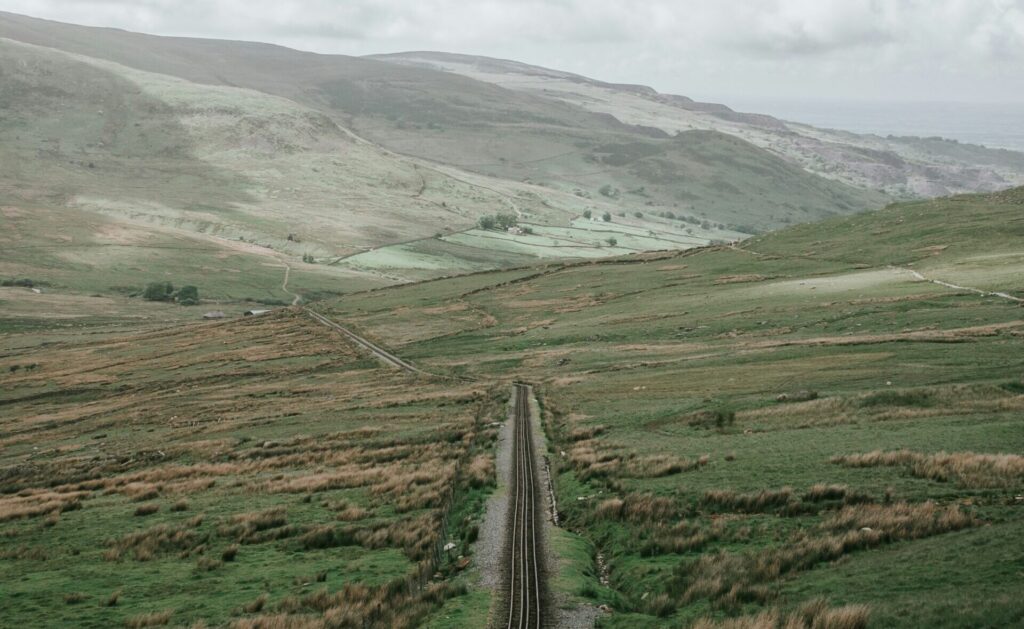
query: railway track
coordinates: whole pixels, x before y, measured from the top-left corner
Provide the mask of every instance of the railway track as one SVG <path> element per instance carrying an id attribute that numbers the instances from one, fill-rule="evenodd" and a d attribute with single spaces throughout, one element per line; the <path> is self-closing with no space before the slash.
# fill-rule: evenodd
<path id="1" fill-rule="evenodd" d="M 531 391 L 528 385 L 516 383 L 514 387 L 515 395 L 514 409 L 512 490 L 510 494 L 508 540 L 507 622 L 506 629 L 536 629 L 544 626 L 543 583 L 542 508 L 538 508 L 540 499 L 536 474 L 536 465 L 531 427 L 530 400 Z"/>
<path id="2" fill-rule="evenodd" d="M 396 368 L 415 374 L 425 374 L 425 372 L 372 342 L 356 334 L 347 328 L 312 310 L 305 308 L 305 312 L 317 321 L 341 333 L 347 338 L 358 346 L 368 351 L 382 361 Z"/>

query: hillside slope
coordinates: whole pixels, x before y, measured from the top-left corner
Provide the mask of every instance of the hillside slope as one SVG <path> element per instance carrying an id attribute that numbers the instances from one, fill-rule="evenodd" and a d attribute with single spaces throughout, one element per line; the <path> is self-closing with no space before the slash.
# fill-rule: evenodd
<path id="1" fill-rule="evenodd" d="M 995 190 L 1024 183 L 1024 154 L 1000 149 L 992 149 L 935 138 L 883 137 L 816 128 L 793 121 L 783 121 L 767 115 L 737 112 L 722 104 L 697 102 L 684 96 L 662 94 L 646 86 L 611 84 L 565 72 L 505 60 L 437 52 L 411 52 L 372 56 L 371 58 L 408 66 L 436 69 L 493 83 L 517 92 L 540 95 L 596 112 L 612 115 L 624 123 L 648 126 L 672 134 L 694 129 L 714 130 L 741 138 L 818 175 L 859 187 L 883 190 L 895 196 L 940 196 L 954 193 Z"/>
<path id="2" fill-rule="evenodd" d="M 569 566 L 558 582 L 564 599 L 606 604 L 615 610 L 600 620 L 601 627 L 688 626 L 701 617 L 799 613 L 869 616 L 877 626 L 1006 626 L 1024 617 L 1016 592 L 1022 583 L 1015 557 L 1005 552 L 1024 531 L 1018 498 L 1024 488 L 1023 447 L 1024 301 L 1024 187 L 1005 192 L 894 205 L 884 210 L 781 231 L 729 247 L 576 265 L 552 265 L 537 271 L 449 280 L 374 292 L 331 305 L 327 313 L 381 340 L 422 368 L 466 376 L 530 380 L 541 391 L 562 519 L 567 530 L 560 547 Z M 829 611 L 813 598 L 867 607 Z"/>
<path id="3" fill-rule="evenodd" d="M 0 13 L 0 36 L 107 60 L 150 72 L 171 75 L 194 82 L 245 87 L 290 99 L 319 110 L 368 139 L 391 150 L 514 181 L 528 180 L 595 197 L 600 189 L 643 190 L 643 196 L 620 202 L 628 208 L 645 206 L 681 210 L 718 222 L 751 225 L 761 228 L 862 209 L 877 204 L 882 197 L 812 177 L 781 162 L 772 165 L 773 185 L 748 185 L 747 178 L 766 171 L 747 168 L 747 161 L 774 162 L 773 158 L 743 141 L 721 144 L 732 161 L 721 163 L 714 154 L 695 162 L 689 152 L 700 151 L 703 137 L 672 139 L 657 129 L 622 123 L 615 117 L 535 94 L 508 89 L 452 73 L 338 55 L 316 55 L 263 44 L 154 37 L 120 31 L 73 26 Z M 605 159 L 609 146 L 629 149 Z"/>
<path id="4" fill-rule="evenodd" d="M 207 297 L 289 302 L 297 295 L 312 296 L 560 258 L 591 258 L 736 240 L 767 229 L 875 208 L 888 198 L 865 181 L 847 183 L 809 172 L 805 164 L 742 129 L 779 126 L 774 121 L 740 116 L 742 130 L 698 124 L 673 128 L 673 119 L 645 120 L 603 111 L 566 91 L 495 84 L 496 77 L 513 74 L 606 91 L 688 115 L 735 118 L 727 108 L 520 65 L 475 78 L 449 71 L 339 55 L 317 55 L 264 44 L 159 37 L 56 23 L 0 12 L 1 158 L 0 195 L 16 227 L 4 234 L 3 278 L 26 277 L 74 290 L 134 292 L 155 279 L 201 284 Z M 497 213 L 512 213 L 533 233 L 511 234 L 474 229 L 479 217 Z M 969 174 L 971 158 L 984 165 L 996 154 L 963 146 L 952 169 Z M 864 158 L 881 169 L 892 157 L 868 151 Z"/>

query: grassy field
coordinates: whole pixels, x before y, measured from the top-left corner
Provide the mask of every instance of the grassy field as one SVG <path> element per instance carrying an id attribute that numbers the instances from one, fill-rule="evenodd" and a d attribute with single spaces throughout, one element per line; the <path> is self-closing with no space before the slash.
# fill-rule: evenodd
<path id="1" fill-rule="evenodd" d="M 486 274 L 364 294 L 333 305 L 330 312 L 424 367 L 454 373 L 538 381 L 558 477 L 559 502 L 565 527 L 607 560 L 609 587 L 601 586 L 596 562 L 581 566 L 575 545 L 562 543 L 578 568 L 557 581 L 573 593 L 613 607 L 600 626 L 679 626 L 738 617 L 765 623 L 795 618 L 876 626 L 1011 626 L 1024 620 L 1020 598 L 1020 496 L 1024 487 L 1024 358 L 1024 311 L 1011 299 L 959 290 L 916 279 L 911 269 L 932 280 L 978 280 L 981 289 L 1023 297 L 1021 250 L 1023 189 L 1002 193 L 910 204 L 752 239 L 741 247 L 634 256 L 615 262 L 547 265 L 531 274 Z"/>
<path id="2" fill-rule="evenodd" d="M 563 527 L 551 537 L 558 559 L 551 583 L 559 605 L 607 604 L 597 623 L 602 627 L 745 626 L 1012 626 L 1024 620 L 1020 592 L 1024 429 L 1024 312 L 1013 298 L 1023 296 L 1021 189 L 1002 193 L 915 203 L 751 239 L 742 245 L 627 255 L 617 259 L 539 265 L 367 291 L 316 306 L 433 373 L 475 376 L 477 383 L 405 376 L 357 355 L 332 333 L 293 309 L 251 319 L 183 325 L 183 308 L 122 298 L 80 298 L 7 288 L 0 298 L 19 307 L 3 319 L 0 461 L 1 611 L 5 620 L 24 625 L 53 621 L 100 627 L 208 624 L 254 627 L 264 623 L 450 627 L 484 622 L 490 593 L 477 587 L 470 557 L 484 500 L 493 484 L 493 421 L 503 415 L 511 379 L 536 382 Z M 977 294 L 916 278 L 920 276 L 1007 294 Z"/>
<path id="3" fill-rule="evenodd" d="M 301 313 L 284 312 L 243 321 L 169 326 L 125 336 L 98 335 L 93 341 L 28 343 L 35 331 L 19 330 L 22 346 L 1 355 L 3 420 L 0 424 L 0 564 L 0 610 L 5 624 L 99 627 L 208 624 L 250 627 L 289 622 L 288 626 L 355 625 L 414 626 L 443 605 L 472 604 L 455 559 L 468 553 L 482 498 L 493 484 L 492 421 L 504 414 L 504 395 L 477 385 L 454 386 L 393 374 L 356 355 L 336 336 Z M 456 542 L 457 552 L 441 552 L 447 541 Z"/>

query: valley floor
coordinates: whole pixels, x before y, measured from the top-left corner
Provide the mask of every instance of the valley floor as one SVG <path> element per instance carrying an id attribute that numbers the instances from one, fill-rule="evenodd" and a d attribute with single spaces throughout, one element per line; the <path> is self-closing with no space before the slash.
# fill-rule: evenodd
<path id="1" fill-rule="evenodd" d="M 562 526 L 550 531 L 552 599 L 562 606 L 600 608 L 599 627 L 760 626 L 999 627 L 1024 623 L 1021 535 L 1024 531 L 1024 311 L 1014 299 L 1024 296 L 1022 189 L 1003 193 L 912 204 L 759 237 L 737 248 L 725 246 L 492 272 L 366 292 L 316 304 L 317 310 L 425 373 L 413 375 L 384 365 L 296 307 L 264 316 L 200 324 L 148 321 L 141 328 L 96 316 L 62 332 L 24 319 L 6 320 L 0 446 L 1 610 L 5 619 L 28 626 L 54 620 L 86 626 L 188 624 L 255 626 L 482 626 L 498 604 L 478 580 L 474 543 L 495 479 L 494 448 L 513 380 L 534 384 Z"/>

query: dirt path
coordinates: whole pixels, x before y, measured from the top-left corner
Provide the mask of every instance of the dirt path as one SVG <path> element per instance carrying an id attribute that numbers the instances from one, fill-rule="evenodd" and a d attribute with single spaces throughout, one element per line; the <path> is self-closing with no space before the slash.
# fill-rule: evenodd
<path id="1" fill-rule="evenodd" d="M 940 280 L 927 277 L 915 270 L 904 267 L 894 267 L 900 270 L 908 272 L 919 281 L 925 281 L 951 289 L 970 292 L 985 296 L 993 296 L 1019 303 L 1024 303 L 1024 299 L 1016 297 L 1004 292 L 992 291 L 987 291 L 972 287 L 961 286 Z"/>
<path id="2" fill-rule="evenodd" d="M 282 284 L 282 290 L 287 294 L 293 296 L 292 306 L 298 305 L 302 299 L 301 295 L 293 292 L 288 289 L 288 283 L 290 278 L 291 266 L 286 264 L 283 267 L 285 272 Z"/>
<path id="3" fill-rule="evenodd" d="M 425 374 L 427 373 L 398 357 L 365 338 L 358 335 L 347 328 L 306 307 L 305 312 L 319 322 L 343 334 L 347 338 L 358 346 L 374 355 L 383 362 L 393 367 L 415 374 Z"/>

